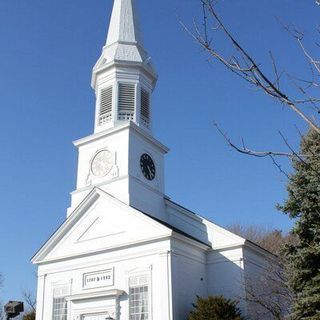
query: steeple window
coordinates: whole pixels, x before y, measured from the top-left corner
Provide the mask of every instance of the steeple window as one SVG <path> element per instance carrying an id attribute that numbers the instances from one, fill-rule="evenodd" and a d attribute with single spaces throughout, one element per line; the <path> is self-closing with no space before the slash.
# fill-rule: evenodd
<path id="1" fill-rule="evenodd" d="M 141 122 L 144 126 L 149 127 L 150 121 L 150 95 L 148 91 L 142 88 L 141 91 L 141 109 L 140 114 L 141 118 Z"/>
<path id="2" fill-rule="evenodd" d="M 134 84 L 130 84 L 120 83 L 119 86 L 118 110 L 118 120 L 123 120 L 127 121 L 134 120 L 135 108 L 135 86 Z"/>
<path id="3" fill-rule="evenodd" d="M 101 125 L 106 123 L 112 120 L 112 106 L 113 90 L 112 86 L 111 86 L 101 90 L 100 97 L 100 101 L 99 120 L 99 124 Z"/>

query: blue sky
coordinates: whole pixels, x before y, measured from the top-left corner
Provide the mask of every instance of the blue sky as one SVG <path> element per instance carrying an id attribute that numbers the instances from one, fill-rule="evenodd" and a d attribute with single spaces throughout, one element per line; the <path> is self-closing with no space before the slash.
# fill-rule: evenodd
<path id="1" fill-rule="evenodd" d="M 106 36 L 112 0 L 100 0 L 11 0 L 0 2 L 0 96 L 1 114 L 0 137 L 1 149 L 0 166 L 2 170 L 0 182 L 1 205 L 0 244 L 0 270 L 6 278 L 0 296 L 3 300 L 20 298 L 22 289 L 34 290 L 36 284 L 35 269 L 30 263 L 30 258 L 57 227 L 63 222 L 70 199 L 69 193 L 74 190 L 77 155 L 71 141 L 93 133 L 94 95 L 90 87 L 91 69 L 99 56 Z M 277 130 L 283 130 L 293 146 L 298 143 L 294 125 L 304 129 L 300 120 L 292 113 L 255 90 L 217 64 L 207 64 L 205 55 L 179 25 L 179 19 L 190 25 L 199 17 L 200 9 L 198 0 L 137 0 L 145 43 L 159 74 L 159 82 L 153 96 L 155 136 L 172 150 L 166 160 L 166 193 L 174 200 L 222 225 L 227 225 L 237 222 L 248 225 L 260 225 L 288 230 L 292 223 L 274 207 L 286 197 L 284 178 L 269 160 L 259 160 L 243 156 L 231 150 L 213 128 L 213 121 L 217 121 L 237 142 L 243 136 L 250 147 L 260 149 L 285 149 Z M 229 27 L 249 51 L 268 69 L 269 64 L 268 51 L 272 50 L 281 67 L 296 74 L 304 74 L 306 64 L 301 53 L 294 42 L 281 28 L 275 17 L 279 17 L 286 22 L 295 23 L 306 31 L 313 30 L 319 20 L 319 9 L 312 1 L 282 0 L 226 0 L 221 2 L 219 10 Z M 222 39 L 218 39 L 222 48 L 226 45 Z M 311 31 L 306 36 L 313 36 Z"/>

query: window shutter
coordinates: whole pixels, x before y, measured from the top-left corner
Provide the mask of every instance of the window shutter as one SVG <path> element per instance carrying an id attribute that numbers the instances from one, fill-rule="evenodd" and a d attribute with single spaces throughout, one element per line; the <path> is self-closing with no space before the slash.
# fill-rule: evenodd
<path id="1" fill-rule="evenodd" d="M 141 121 L 144 126 L 149 127 L 150 119 L 150 96 L 149 92 L 144 89 L 141 89 Z"/>
<path id="2" fill-rule="evenodd" d="M 107 122 L 111 121 L 112 117 L 112 104 L 113 90 L 112 86 L 111 86 L 101 90 L 100 97 L 100 105 L 99 124 L 101 125 Z"/>
<path id="3" fill-rule="evenodd" d="M 119 86 L 119 90 L 118 111 L 118 119 L 121 120 L 133 120 L 134 118 L 135 106 L 135 85 L 133 84 L 126 84 L 120 83 Z"/>

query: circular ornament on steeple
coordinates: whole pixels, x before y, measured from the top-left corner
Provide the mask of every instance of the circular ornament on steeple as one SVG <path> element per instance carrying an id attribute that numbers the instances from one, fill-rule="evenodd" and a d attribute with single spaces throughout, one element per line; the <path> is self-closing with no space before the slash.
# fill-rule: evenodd
<path id="1" fill-rule="evenodd" d="M 93 159 L 91 163 L 91 171 L 94 176 L 99 177 L 103 177 L 107 175 L 111 170 L 114 164 L 113 161 L 113 157 L 112 153 L 108 150 L 102 150 L 98 152 L 97 152 Z"/>

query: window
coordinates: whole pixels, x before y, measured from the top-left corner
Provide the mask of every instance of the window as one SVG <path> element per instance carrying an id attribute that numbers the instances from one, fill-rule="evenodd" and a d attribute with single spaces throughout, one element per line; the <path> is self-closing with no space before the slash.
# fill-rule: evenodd
<path id="1" fill-rule="evenodd" d="M 138 286 L 140 287 L 136 287 L 130 288 L 130 320 L 148 320 L 149 311 L 148 308 L 149 308 L 148 303 L 148 286 Z"/>
<path id="2" fill-rule="evenodd" d="M 101 125 L 108 122 L 112 120 L 112 104 L 113 90 L 112 86 L 111 86 L 101 90 L 100 97 L 100 101 L 99 120 L 99 124 Z"/>
<path id="3" fill-rule="evenodd" d="M 134 119 L 135 105 L 135 85 L 133 84 L 128 84 L 120 83 L 119 86 L 118 110 L 118 120 L 122 120 L 129 121 Z"/>
<path id="4" fill-rule="evenodd" d="M 130 320 L 150 320 L 150 312 L 149 297 L 150 295 L 148 281 L 148 276 L 134 276 L 136 277 L 131 277 L 129 282 L 130 286 L 129 291 L 129 300 L 130 316 Z"/>
<path id="5" fill-rule="evenodd" d="M 67 320 L 67 302 L 65 298 L 63 297 L 56 297 L 58 298 L 53 298 L 53 307 L 52 320 Z"/>
<path id="6" fill-rule="evenodd" d="M 150 96 L 149 92 L 142 88 L 141 91 L 141 121 L 144 126 L 149 127 L 150 117 Z"/>
<path id="7" fill-rule="evenodd" d="M 65 298 L 69 293 L 69 286 L 67 286 L 63 285 L 63 286 L 60 285 L 55 287 L 53 290 L 53 295 L 52 316 L 52 320 L 67 320 L 68 307 L 67 302 Z"/>

